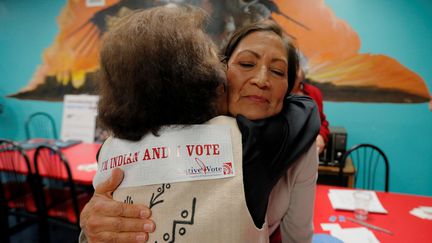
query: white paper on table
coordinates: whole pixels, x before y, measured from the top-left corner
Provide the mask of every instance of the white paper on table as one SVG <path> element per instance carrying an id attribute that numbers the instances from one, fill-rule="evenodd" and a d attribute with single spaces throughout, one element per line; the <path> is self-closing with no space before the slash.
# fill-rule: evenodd
<path id="1" fill-rule="evenodd" d="M 332 205 L 333 209 L 348 210 L 354 210 L 354 198 L 353 194 L 356 190 L 344 189 L 330 189 L 328 195 L 330 201 Z M 374 191 L 364 191 L 367 192 L 371 195 L 371 200 L 370 202 L 368 211 L 371 212 L 378 213 L 382 213 L 386 214 L 388 212 L 387 211 L 383 206 L 379 200 L 379 199 Z"/>
<path id="2" fill-rule="evenodd" d="M 371 231 L 364 227 L 358 227 L 354 228 L 349 228 L 337 229 L 330 231 L 330 234 L 335 237 L 341 240 L 345 243 L 379 243 L 378 239 L 375 236 L 372 231 Z"/>
<path id="3" fill-rule="evenodd" d="M 328 231 L 341 229 L 341 226 L 337 223 L 321 223 L 321 227 L 324 231 Z"/>
<path id="4" fill-rule="evenodd" d="M 424 212 L 428 214 L 431 214 L 432 216 L 432 206 L 419 206 L 420 209 Z"/>
<path id="5" fill-rule="evenodd" d="M 97 162 L 91 162 L 93 163 L 83 164 L 78 165 L 77 170 L 82 171 L 90 172 L 91 171 L 96 171 L 98 167 Z"/>
<path id="6" fill-rule="evenodd" d="M 432 220 L 432 207 L 429 207 L 422 206 L 415 208 L 410 211 L 410 215 L 411 214 L 420 218 L 425 219 Z"/>

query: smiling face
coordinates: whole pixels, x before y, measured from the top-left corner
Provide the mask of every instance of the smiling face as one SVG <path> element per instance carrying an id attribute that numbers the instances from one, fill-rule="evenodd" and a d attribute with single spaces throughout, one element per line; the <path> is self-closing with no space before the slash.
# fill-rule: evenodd
<path id="1" fill-rule="evenodd" d="M 227 76 L 229 89 L 228 96 L 228 107 L 229 111 L 233 116 L 242 115 L 249 119 L 253 120 L 266 118 L 278 114 L 281 110 L 283 105 L 283 101 L 288 89 L 288 83 L 287 78 L 288 66 L 287 51 L 280 37 L 271 31 L 258 31 L 251 33 L 242 39 L 232 54 L 228 62 Z"/>

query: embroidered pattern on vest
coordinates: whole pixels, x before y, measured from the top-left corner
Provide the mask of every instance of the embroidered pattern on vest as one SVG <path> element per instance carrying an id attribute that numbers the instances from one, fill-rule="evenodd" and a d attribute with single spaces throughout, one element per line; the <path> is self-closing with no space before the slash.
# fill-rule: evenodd
<path id="1" fill-rule="evenodd" d="M 191 213 L 187 210 L 183 210 L 180 214 L 180 216 L 184 219 L 188 218 L 189 214 L 191 214 L 190 220 L 175 220 L 173 221 L 172 230 L 172 234 L 171 237 L 169 233 L 165 233 L 163 236 L 164 241 L 168 241 L 170 243 L 174 243 L 176 239 L 176 231 L 177 225 L 192 225 L 194 224 L 194 220 L 196 204 L 196 198 L 194 197 L 192 201 Z M 186 229 L 185 227 L 181 227 L 178 231 L 179 235 L 182 236 L 186 234 Z M 156 240 L 155 243 L 159 243 Z"/>
<path id="2" fill-rule="evenodd" d="M 152 196 L 150 200 L 149 207 L 151 210 L 152 208 L 152 207 L 160 203 L 163 203 L 164 201 L 165 200 L 161 200 L 155 201 L 163 194 L 164 194 L 166 188 L 167 190 L 171 188 L 171 186 L 168 182 L 168 184 L 162 184 L 157 190 L 158 193 L 155 197 L 155 193 L 152 193 Z"/>
<path id="3" fill-rule="evenodd" d="M 196 204 L 196 197 L 194 197 L 192 201 L 191 212 L 191 218 L 188 220 L 174 220 L 173 222 L 172 229 L 172 233 L 171 237 L 169 233 L 165 233 L 163 236 L 164 241 L 169 241 L 169 243 L 175 242 L 176 231 L 177 225 L 192 225 L 194 224 L 194 220 Z M 150 200 L 149 208 L 151 209 L 152 207 L 164 202 L 165 201 L 161 199 L 159 200 L 157 199 L 165 193 L 165 189 L 168 190 L 171 188 L 171 184 L 167 183 L 168 184 L 162 184 L 157 190 L 158 193 L 155 196 L 155 193 L 152 193 L 152 196 Z M 180 214 L 180 216 L 184 219 L 188 218 L 188 217 L 190 213 L 189 211 L 185 209 Z M 186 234 L 186 229 L 185 227 L 181 227 L 178 232 L 180 236 L 182 236 Z M 130 196 L 129 195 L 125 201 L 125 203 L 128 199 L 133 203 Z M 154 242 L 157 243 L 157 241 Z"/>
<path id="4" fill-rule="evenodd" d="M 129 194 L 124 201 L 124 203 L 131 204 L 133 204 L 133 201 L 131 196 Z"/>

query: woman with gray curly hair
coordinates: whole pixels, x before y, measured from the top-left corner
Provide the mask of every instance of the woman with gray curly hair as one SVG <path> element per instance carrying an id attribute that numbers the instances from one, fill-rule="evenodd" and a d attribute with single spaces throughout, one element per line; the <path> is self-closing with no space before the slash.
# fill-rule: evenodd
<path id="1" fill-rule="evenodd" d="M 81 214 L 81 227 L 90 242 L 162 241 L 201 242 L 268 242 L 268 235 L 265 214 L 270 191 L 287 169 L 297 161 L 311 147 L 319 127 L 319 121 L 313 101 L 303 97 L 285 98 L 291 86 L 288 63 L 296 69 L 298 65 L 288 55 L 293 51 L 279 42 L 276 48 L 278 64 L 274 65 L 272 58 L 264 60 L 264 64 L 257 73 L 250 63 L 239 62 L 238 66 L 250 79 L 229 78 L 235 68 L 230 60 L 226 63 L 230 94 L 228 98 L 229 104 L 238 104 L 229 109 L 238 119 L 219 115 L 227 114 L 225 91 L 224 65 L 219 62 L 214 45 L 203 31 L 204 12 L 192 7 L 161 7 L 133 13 L 123 19 L 108 33 L 101 51 L 102 81 L 100 108 L 100 120 L 113 134 L 101 148 L 98 160 L 98 172 L 94 180 L 96 193 Z M 137 206 L 143 204 L 152 209 L 152 219 L 159 226 L 155 229 L 153 222 L 147 219 L 150 215 L 148 208 Z M 242 36 L 234 48 L 234 55 L 243 43 Z M 122 175 L 116 167 L 124 169 L 124 179 L 118 188 Z M 111 192 L 115 200 L 133 204 L 112 203 Z M 259 78 L 270 75 L 269 80 Z M 153 232 L 149 238 L 145 232 Z"/>

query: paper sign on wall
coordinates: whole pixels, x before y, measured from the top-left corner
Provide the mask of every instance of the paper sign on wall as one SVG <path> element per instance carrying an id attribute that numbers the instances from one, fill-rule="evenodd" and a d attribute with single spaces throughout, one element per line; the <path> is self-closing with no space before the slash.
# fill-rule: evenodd
<path id="1" fill-rule="evenodd" d="M 96 7 L 105 6 L 105 0 L 86 0 L 86 6 L 89 7 Z"/>
<path id="2" fill-rule="evenodd" d="M 99 96 L 91 95 L 65 95 L 64 100 L 63 115 L 61 131 L 61 140 L 81 140 L 90 143 L 94 141 L 95 135 L 96 120 L 97 112 L 97 108 Z"/>

